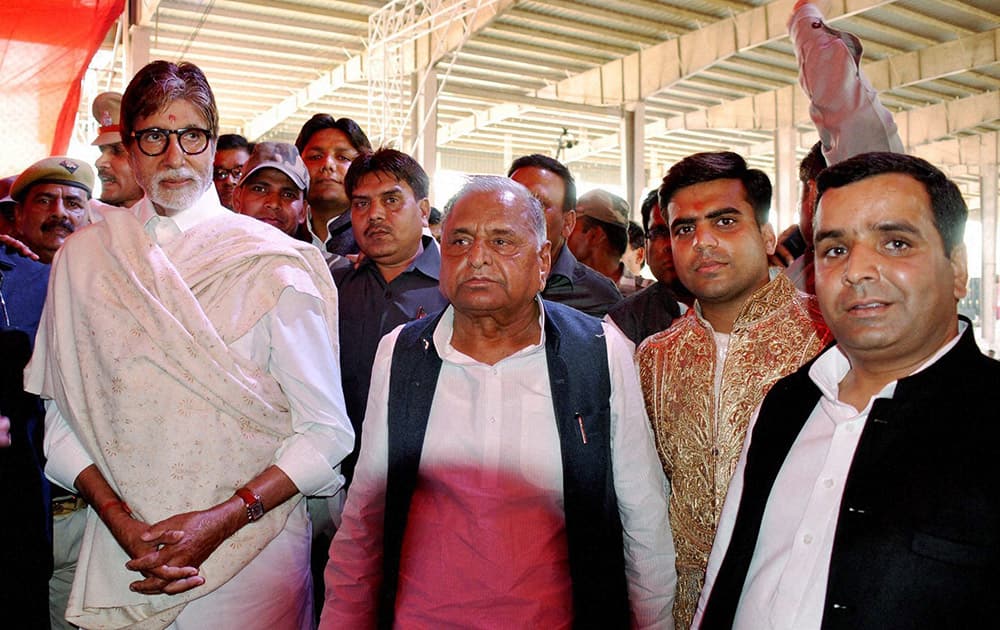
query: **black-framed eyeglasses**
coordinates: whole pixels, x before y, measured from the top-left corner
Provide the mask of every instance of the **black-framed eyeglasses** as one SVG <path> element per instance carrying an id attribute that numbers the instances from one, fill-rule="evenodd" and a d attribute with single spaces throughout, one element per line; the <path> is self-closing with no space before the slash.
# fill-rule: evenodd
<path id="1" fill-rule="evenodd" d="M 186 155 L 198 155 L 207 149 L 211 135 L 208 130 L 195 127 L 183 128 L 174 130 L 155 128 L 135 130 L 132 135 L 136 140 L 140 151 L 146 155 L 152 157 L 158 156 L 166 152 L 171 135 L 176 135 L 181 149 Z"/>
<path id="2" fill-rule="evenodd" d="M 213 179 L 216 181 L 222 181 L 230 178 L 234 183 L 238 183 L 242 174 L 242 170 L 245 165 L 238 165 L 230 169 L 227 169 L 216 167 L 213 172 Z"/>
<path id="3" fill-rule="evenodd" d="M 647 240 L 654 241 L 662 239 L 670 239 L 670 229 L 666 226 L 655 226 L 646 231 L 646 236 Z"/>

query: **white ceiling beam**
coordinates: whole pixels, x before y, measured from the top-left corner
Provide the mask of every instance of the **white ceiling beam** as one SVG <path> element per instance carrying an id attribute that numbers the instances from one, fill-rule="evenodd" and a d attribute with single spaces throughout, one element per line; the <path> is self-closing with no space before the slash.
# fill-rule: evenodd
<path id="1" fill-rule="evenodd" d="M 917 51 L 866 64 L 863 69 L 876 90 L 883 91 L 901 88 L 973 69 L 1000 63 L 1000 28 L 972 35 Z M 778 89 L 726 102 L 716 106 L 665 119 L 659 119 L 647 125 L 645 132 L 648 140 L 678 129 L 725 129 L 774 130 L 777 125 L 777 103 L 783 100 L 794 104 L 794 125 L 811 125 L 808 110 L 808 101 L 797 85 L 789 85 Z M 618 134 L 610 134 L 602 138 L 595 138 L 590 144 L 580 144 L 566 154 L 567 161 L 575 161 L 605 150 L 619 141 Z M 905 144 L 908 140 L 901 134 Z"/>
<path id="2" fill-rule="evenodd" d="M 787 36 L 787 22 L 795 0 L 775 0 L 765 5 L 754 8 L 705 26 L 698 30 L 647 48 L 539 90 L 539 97 L 592 104 L 626 104 L 640 101 L 694 75 L 704 69 L 741 52 Z M 832 22 L 891 2 L 893 0 L 834 0 L 827 22 Z"/>
<path id="3" fill-rule="evenodd" d="M 352 83 L 366 83 L 368 61 L 367 53 L 363 53 L 325 72 L 319 78 L 294 93 L 248 123 L 245 135 L 250 138 L 261 137 L 297 111 L 331 94 L 340 87 Z M 445 56 L 460 48 L 465 38 L 464 29 L 453 27 L 446 23 L 421 34 L 412 45 L 412 54 L 404 55 L 408 66 L 404 71 L 409 74 L 432 66 Z M 467 29 L 474 33 L 489 27 L 496 17 L 523 0 L 500 0 L 476 12 L 470 19 Z"/>
<path id="4" fill-rule="evenodd" d="M 132 3 L 135 13 L 131 16 L 132 24 L 145 27 L 152 27 L 155 21 L 154 19 L 162 0 L 140 0 Z"/>
<path id="5" fill-rule="evenodd" d="M 746 50 L 787 36 L 787 21 L 796 0 L 775 0 L 767 5 L 748 10 L 686 34 L 562 80 L 535 92 L 532 96 L 539 99 L 550 99 L 560 104 L 577 103 L 591 105 L 624 106 L 647 98 L 693 76 L 705 68 Z M 833 0 L 828 22 L 833 22 L 869 9 L 887 4 L 894 0 Z M 482 128 L 475 114 L 466 119 L 452 123 L 439 131 L 439 142 L 442 146 L 462 135 Z M 528 110 L 498 105 L 478 118 L 495 124 L 502 121 L 505 115 L 519 115 Z"/>
<path id="6" fill-rule="evenodd" d="M 924 159 L 941 168 L 962 165 L 968 165 L 979 166 L 981 151 L 981 145 L 984 139 L 990 136 L 998 136 L 997 131 L 985 134 L 965 136 L 937 141 L 914 148 L 911 153 Z"/>
<path id="7" fill-rule="evenodd" d="M 932 105 L 919 109 L 896 114 L 895 118 L 904 147 L 912 148 L 949 137 L 985 124 L 995 124 L 1000 118 L 1000 91 L 992 91 L 958 100 Z"/>
<path id="8" fill-rule="evenodd" d="M 995 125 L 1000 118 L 1000 91 L 992 91 L 965 98 L 898 113 L 894 116 L 903 144 L 909 150 L 965 132 L 969 132 L 983 125 Z M 668 121 L 658 120 L 646 126 L 646 132 L 652 137 L 669 138 L 669 134 L 696 129 L 734 129 L 773 130 L 776 126 L 768 121 L 776 120 L 772 97 L 771 108 L 758 112 L 750 112 L 747 116 L 730 118 L 731 125 L 724 124 L 723 120 L 713 120 L 711 124 L 697 112 L 685 116 L 690 125 L 677 123 L 678 117 Z M 621 143 L 617 134 L 609 134 L 577 146 L 566 153 L 564 162 L 569 164 L 618 147 Z M 815 138 L 814 132 L 802 133 L 801 138 Z M 768 154 L 769 149 L 762 144 L 757 150 Z"/>

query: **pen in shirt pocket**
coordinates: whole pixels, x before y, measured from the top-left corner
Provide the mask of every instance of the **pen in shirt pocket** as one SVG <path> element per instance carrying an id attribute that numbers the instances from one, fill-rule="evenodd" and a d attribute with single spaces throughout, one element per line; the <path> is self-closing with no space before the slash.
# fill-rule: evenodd
<path id="1" fill-rule="evenodd" d="M 584 420 L 582 415 L 578 413 L 575 416 L 578 423 L 583 444 L 587 444 L 588 442 L 586 433 L 584 427 Z"/>

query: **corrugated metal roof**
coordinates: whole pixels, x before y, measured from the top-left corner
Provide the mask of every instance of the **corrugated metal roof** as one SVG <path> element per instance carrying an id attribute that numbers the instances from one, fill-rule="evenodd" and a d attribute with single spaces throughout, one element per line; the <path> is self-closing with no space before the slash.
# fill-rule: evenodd
<path id="1" fill-rule="evenodd" d="M 437 66 L 440 164 L 474 164 L 481 170 L 503 171 L 505 157 L 532 152 L 554 153 L 564 127 L 578 145 L 564 155 L 616 179 L 622 155 L 620 143 L 607 141 L 618 132 L 620 113 L 633 105 L 639 86 L 625 82 L 624 94 L 600 94 L 613 78 L 596 70 L 625 58 L 627 66 L 641 62 L 640 53 L 694 33 L 727 26 L 739 45 L 735 54 L 715 54 L 710 34 L 693 54 L 708 54 L 709 63 L 668 82 L 645 99 L 646 167 L 659 170 L 693 150 L 730 148 L 752 152 L 754 162 L 773 170 L 773 130 L 762 113 L 748 111 L 737 128 L 683 129 L 679 117 L 728 106 L 737 107 L 751 97 L 768 98 L 797 83 L 796 63 L 784 26 L 793 4 L 791 0 L 458 0 L 431 0 L 410 5 L 428 11 L 483 5 L 503 8 L 497 16 L 443 55 Z M 356 118 L 373 138 L 381 137 L 380 121 L 371 117 L 369 87 L 364 78 L 343 69 L 367 57 L 371 16 L 391 3 L 377 1 L 161 0 L 143 23 L 150 36 L 150 57 L 192 61 L 204 69 L 216 94 L 224 132 L 240 132 L 254 139 L 294 140 L 302 123 L 315 111 Z M 867 64 L 879 63 L 890 80 L 881 98 L 896 113 L 927 111 L 937 105 L 963 109 L 941 137 L 920 135 L 922 143 L 998 131 L 1000 68 L 997 60 L 1000 3 L 990 0 L 861 0 L 846 4 L 863 9 L 834 21 L 837 27 L 856 33 L 864 41 Z M 983 64 L 935 73 L 931 68 L 953 53 L 941 50 L 941 44 L 966 40 L 978 34 L 993 34 L 994 49 Z M 908 53 L 922 53 L 920 76 L 912 77 L 894 64 Z M 816 138 L 810 122 L 797 118 L 799 152 L 803 153 Z M 400 118 L 409 108 L 410 80 L 401 82 Z M 656 76 L 663 69 L 643 66 L 643 75 Z M 966 175 L 965 185 L 975 187 L 975 177 Z"/>

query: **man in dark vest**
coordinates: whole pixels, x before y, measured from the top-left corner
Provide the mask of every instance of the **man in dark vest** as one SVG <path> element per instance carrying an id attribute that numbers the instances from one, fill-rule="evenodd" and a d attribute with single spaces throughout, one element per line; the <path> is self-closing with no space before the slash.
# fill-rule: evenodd
<path id="1" fill-rule="evenodd" d="M 741 457 L 723 512 L 694 626 L 704 628 L 836 628 L 865 629 L 993 627 L 1000 614 L 1000 485 L 995 474 L 1000 452 L 1000 363 L 983 356 L 975 343 L 971 322 L 957 315 L 957 303 L 966 293 L 967 267 L 963 233 L 968 210 L 958 188 L 937 169 L 919 158 L 893 153 L 867 153 L 836 164 L 819 174 L 815 226 L 817 298 L 837 344 L 795 373 L 776 383 L 764 400 Z"/>
<path id="2" fill-rule="evenodd" d="M 631 356 L 623 336 L 597 319 L 539 298 L 552 259 L 540 203 L 519 183 L 505 178 L 481 176 L 470 179 L 444 209 L 440 288 L 451 304 L 438 316 L 412 322 L 383 337 L 375 360 L 360 457 L 340 528 L 332 544 L 326 575 L 327 599 L 320 627 L 492 627 L 669 628 L 675 583 L 674 556 L 663 490 L 666 483 L 656 457 Z"/>

